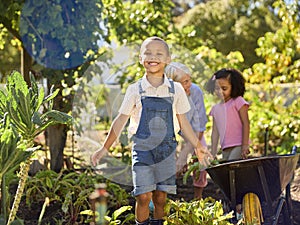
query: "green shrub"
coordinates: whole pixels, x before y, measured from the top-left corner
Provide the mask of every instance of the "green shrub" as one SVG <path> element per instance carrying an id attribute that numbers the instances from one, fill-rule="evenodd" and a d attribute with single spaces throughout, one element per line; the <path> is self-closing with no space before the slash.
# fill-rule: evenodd
<path id="1" fill-rule="evenodd" d="M 231 212 L 228 214 L 224 214 L 222 203 L 213 199 L 209 197 L 204 199 L 191 201 L 192 202 L 187 202 L 175 201 L 168 199 L 167 206 L 166 204 L 165 210 L 167 215 L 165 219 L 165 224 L 172 225 L 184 225 L 188 224 L 207 225 L 211 225 L 215 224 L 222 225 L 230 225 L 231 223 L 227 221 L 234 216 L 232 216 L 233 212 Z"/>

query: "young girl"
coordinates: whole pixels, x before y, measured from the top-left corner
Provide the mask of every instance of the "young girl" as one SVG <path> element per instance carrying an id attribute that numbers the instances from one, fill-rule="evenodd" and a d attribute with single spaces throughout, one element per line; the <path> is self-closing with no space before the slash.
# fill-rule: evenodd
<path id="1" fill-rule="evenodd" d="M 218 141 L 220 141 L 223 159 L 228 160 L 241 159 L 246 159 L 249 153 L 249 130 L 250 128 L 248 114 L 249 103 L 245 101 L 243 97 L 245 90 L 245 81 L 241 73 L 235 69 L 221 69 L 214 74 L 207 84 L 206 88 L 208 92 L 212 94 L 215 93 L 220 98 L 221 102 L 213 106 L 209 114 L 213 117 L 213 126 L 211 139 L 212 141 L 212 153 L 215 158 L 218 150 Z"/>

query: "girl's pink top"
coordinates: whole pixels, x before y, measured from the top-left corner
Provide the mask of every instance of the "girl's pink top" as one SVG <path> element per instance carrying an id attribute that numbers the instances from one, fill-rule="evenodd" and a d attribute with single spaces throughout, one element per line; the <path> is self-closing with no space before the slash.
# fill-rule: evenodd
<path id="1" fill-rule="evenodd" d="M 213 106 L 209 114 L 209 115 L 214 117 L 217 127 L 219 133 L 220 139 L 221 148 L 224 149 L 229 147 L 238 146 L 242 145 L 242 123 L 239 115 L 239 111 L 244 104 L 249 108 L 249 103 L 245 101 L 243 97 L 240 96 L 234 99 L 231 99 L 225 103 L 220 103 Z"/>

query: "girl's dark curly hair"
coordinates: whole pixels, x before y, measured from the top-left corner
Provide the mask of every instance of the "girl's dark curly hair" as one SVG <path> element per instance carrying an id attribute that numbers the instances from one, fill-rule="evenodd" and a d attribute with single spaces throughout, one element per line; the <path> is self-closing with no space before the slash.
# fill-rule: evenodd
<path id="1" fill-rule="evenodd" d="M 229 68 L 224 68 L 220 70 L 219 70 L 216 72 L 214 74 L 207 83 L 205 87 L 205 88 L 209 93 L 214 94 L 215 90 L 215 83 L 217 79 L 225 78 L 226 80 L 227 78 L 231 85 L 231 97 L 234 98 L 240 96 L 244 97 L 243 96 L 245 92 L 245 80 L 241 72 L 235 69 Z"/>

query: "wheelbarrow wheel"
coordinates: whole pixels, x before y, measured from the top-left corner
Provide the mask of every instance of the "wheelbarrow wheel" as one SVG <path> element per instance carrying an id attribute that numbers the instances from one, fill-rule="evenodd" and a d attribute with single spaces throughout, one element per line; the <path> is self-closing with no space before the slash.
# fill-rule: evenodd
<path id="1" fill-rule="evenodd" d="M 262 210 L 259 198 L 258 197 L 255 193 L 248 193 L 244 195 L 243 200 L 242 207 L 243 211 L 243 215 L 244 221 L 246 225 L 249 224 L 261 225 L 264 222 L 263 217 Z"/>

